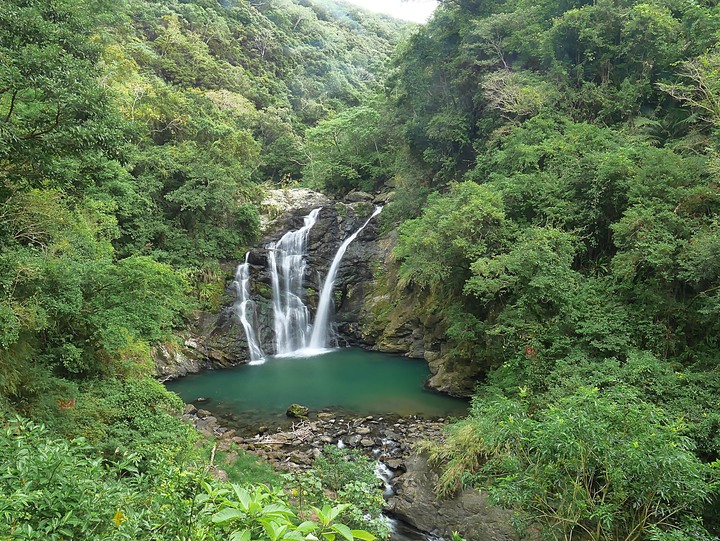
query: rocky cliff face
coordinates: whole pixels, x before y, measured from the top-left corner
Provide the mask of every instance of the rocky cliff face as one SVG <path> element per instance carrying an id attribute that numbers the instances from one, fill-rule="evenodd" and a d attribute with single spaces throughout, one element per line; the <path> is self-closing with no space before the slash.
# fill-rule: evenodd
<path id="1" fill-rule="evenodd" d="M 397 265 L 392 253 L 398 236 L 395 231 L 380 236 L 379 220 L 374 219 L 347 249 L 339 270 L 335 287 L 336 320 L 341 342 L 379 351 L 401 354 L 427 360 L 432 374 L 428 384 L 432 388 L 458 396 L 470 396 L 479 371 L 467 360 L 458 360 L 445 339 L 446 323 L 435 315 L 426 294 L 398 286 Z M 311 311 L 315 310 L 323 280 L 340 244 L 361 226 L 372 213 L 374 205 L 384 203 L 368 194 L 354 192 L 345 201 L 334 201 L 319 193 L 305 189 L 271 190 L 262 204 L 262 238 L 250 251 L 252 297 L 256 304 L 256 332 L 265 352 L 273 352 L 272 287 L 266 248 L 268 244 L 279 239 L 285 232 L 302 228 L 304 216 L 322 206 L 317 222 L 310 231 L 308 242 L 309 252 L 304 280 L 307 294 L 306 303 Z M 219 314 L 200 313 L 183 345 L 156 349 L 155 359 L 160 376 L 170 378 L 201 370 L 248 362 L 248 348 L 243 328 L 233 308 L 235 292 L 231 285 L 231 268 L 228 279 L 224 307 Z"/>
<path id="2" fill-rule="evenodd" d="M 400 286 L 397 273 L 399 264 L 393 257 L 393 249 L 397 241 L 397 231 L 393 231 L 375 240 L 373 252 L 375 258 L 372 281 L 359 288 L 349 304 L 353 318 L 352 323 L 344 328 L 344 332 L 353 337 L 356 342 L 374 350 L 399 353 L 415 358 L 423 358 L 428 364 L 431 374 L 427 384 L 430 388 L 456 396 L 471 396 L 475 383 L 481 375 L 480 369 L 468 359 L 464 359 L 452 350 L 445 336 L 448 324 L 438 316 L 433 304 L 438 301 L 426 292 Z"/>

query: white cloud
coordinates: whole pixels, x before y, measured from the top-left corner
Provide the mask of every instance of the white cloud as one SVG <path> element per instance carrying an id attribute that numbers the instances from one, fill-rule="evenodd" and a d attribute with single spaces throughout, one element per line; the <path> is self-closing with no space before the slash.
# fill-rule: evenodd
<path id="1" fill-rule="evenodd" d="M 382 13 L 390 15 L 400 19 L 421 23 L 426 21 L 430 17 L 437 5 L 437 0 L 347 0 L 370 11 Z"/>

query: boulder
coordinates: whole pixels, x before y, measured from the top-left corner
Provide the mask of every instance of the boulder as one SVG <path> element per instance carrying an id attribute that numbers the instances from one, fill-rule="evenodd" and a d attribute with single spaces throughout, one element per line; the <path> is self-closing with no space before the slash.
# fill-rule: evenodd
<path id="1" fill-rule="evenodd" d="M 186 404 L 184 410 L 184 414 L 187 415 L 193 415 L 197 413 L 197 409 L 194 405 L 190 404 Z"/>
<path id="2" fill-rule="evenodd" d="M 286 414 L 290 417 L 301 419 L 307 419 L 309 412 L 309 408 L 306 407 L 299 404 L 293 404 L 288 407 Z"/>
<path id="3" fill-rule="evenodd" d="M 374 196 L 368 193 L 360 191 L 353 191 L 348 193 L 345 200 L 351 203 L 373 201 Z"/>
<path id="4" fill-rule="evenodd" d="M 439 475 L 429 466 L 426 458 L 422 456 L 413 456 L 405 462 L 406 472 L 393 479 L 393 487 L 396 494 L 388 500 L 388 509 L 394 515 L 422 531 L 428 532 L 434 536 L 452 538 L 452 532 L 457 531 L 463 537 L 470 540 L 499 541 L 515 541 L 520 538 L 511 524 L 511 512 L 490 504 L 486 493 L 472 489 L 466 489 L 449 499 L 437 499 L 433 489 Z"/>

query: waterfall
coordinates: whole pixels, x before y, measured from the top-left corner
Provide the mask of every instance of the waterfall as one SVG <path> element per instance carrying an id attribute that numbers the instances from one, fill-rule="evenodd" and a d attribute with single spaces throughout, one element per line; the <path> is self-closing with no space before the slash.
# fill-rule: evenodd
<path id="1" fill-rule="evenodd" d="M 251 299 L 250 294 L 250 280 L 249 251 L 245 257 L 245 263 L 238 265 L 233 283 L 236 293 L 236 301 L 233 308 L 240 319 L 245 331 L 247 339 L 250 356 L 251 364 L 260 364 L 264 362 L 264 354 L 255 333 L 254 328 L 248 318 L 248 310 L 252 310 L 254 316 L 254 303 Z"/>
<path id="2" fill-rule="evenodd" d="M 307 241 L 310 229 L 316 223 L 320 207 L 304 217 L 304 226 L 298 230 L 288 232 L 277 242 L 268 246 L 268 256 L 271 273 L 275 339 L 275 350 L 278 355 L 289 354 L 306 346 L 311 329 L 308 311 L 303 301 L 303 277 L 306 265 Z"/>
<path id="3" fill-rule="evenodd" d="M 369 223 L 370 221 L 382 211 L 382 207 L 378 206 L 368 220 L 356 231 L 341 244 L 333 260 L 329 271 L 321 290 L 320 299 L 315 319 L 309 344 L 309 349 L 323 349 L 328 347 L 328 338 L 330 327 L 330 311 L 332 304 L 332 297 L 334 284 L 340 263 L 349 245 Z"/>
<path id="4" fill-rule="evenodd" d="M 303 228 L 285 233 L 280 240 L 268 245 L 268 264 L 271 276 L 273 312 L 274 316 L 275 354 L 279 356 L 310 355 L 319 353 L 329 347 L 328 341 L 331 334 L 332 297 L 335 280 L 342 259 L 349 245 L 383 208 L 377 206 L 372 215 L 350 236 L 338 248 L 320 292 L 320 298 L 314 325 L 310 323 L 309 311 L 303 301 L 304 292 L 303 281 L 306 267 L 307 245 L 310 230 L 316 222 L 321 209 L 317 208 L 304 218 Z M 252 324 L 246 314 L 253 305 L 250 299 L 248 254 L 244 264 L 238 266 L 235 283 L 238 298 L 235 309 L 245 329 L 250 350 L 251 364 L 264 362 L 264 356 Z"/>

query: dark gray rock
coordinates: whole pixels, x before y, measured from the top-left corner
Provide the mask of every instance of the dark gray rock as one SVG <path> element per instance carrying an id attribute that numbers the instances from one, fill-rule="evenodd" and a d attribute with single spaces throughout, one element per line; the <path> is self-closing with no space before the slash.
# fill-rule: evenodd
<path id="1" fill-rule="evenodd" d="M 405 462 L 406 472 L 393 479 L 393 487 L 396 494 L 389 499 L 388 506 L 390 512 L 420 530 L 442 537 L 451 537 L 454 530 L 468 540 L 497 541 L 515 541 L 520 538 L 511 524 L 511 513 L 507 510 L 490 505 L 486 493 L 470 489 L 464 490 L 451 499 L 437 500 L 432 489 L 439 476 L 428 465 L 427 460 L 420 456 L 413 456 Z"/>

